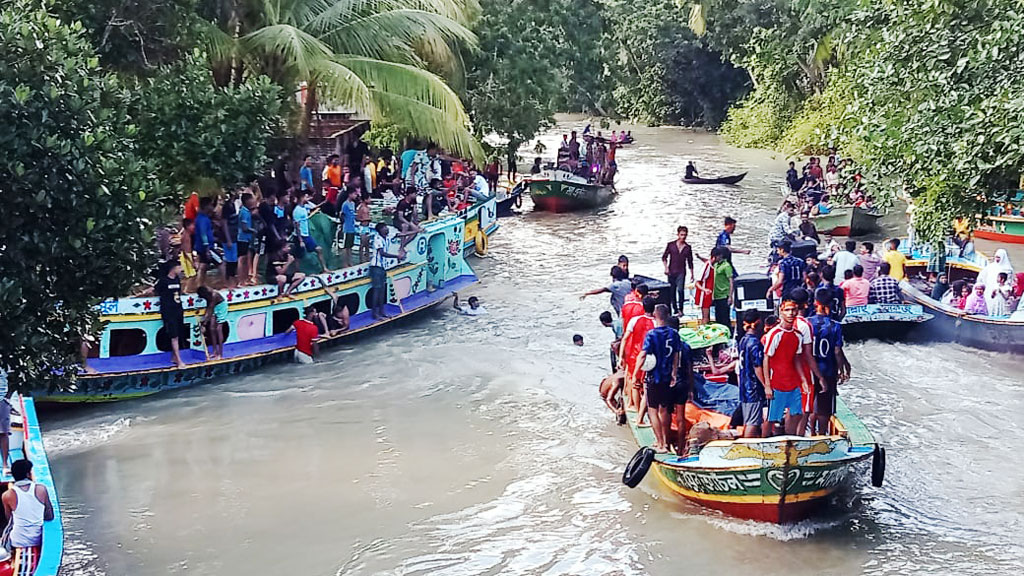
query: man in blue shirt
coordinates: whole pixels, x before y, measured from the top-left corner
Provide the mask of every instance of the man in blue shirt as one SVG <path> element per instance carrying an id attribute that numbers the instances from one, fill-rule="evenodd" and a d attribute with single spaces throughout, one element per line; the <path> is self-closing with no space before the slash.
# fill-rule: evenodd
<path id="1" fill-rule="evenodd" d="M 343 237 L 343 267 L 348 267 L 352 265 L 352 248 L 353 250 L 356 234 L 356 202 L 360 196 L 360 191 L 355 188 L 350 188 L 347 193 L 347 196 L 341 208 L 342 227 Z"/>
<path id="2" fill-rule="evenodd" d="M 312 158 L 309 154 L 304 157 L 303 165 L 300 169 L 300 190 L 306 191 L 307 189 L 311 194 L 314 190 L 314 185 L 312 163 Z"/>
<path id="3" fill-rule="evenodd" d="M 315 241 L 311 235 L 309 222 L 312 215 L 311 212 L 316 207 L 309 201 L 310 191 L 304 190 L 298 193 L 297 203 L 292 212 L 292 218 L 295 225 L 301 242 L 306 252 L 316 253 L 323 272 L 328 269 L 323 255 L 323 250 Z"/>
<path id="4" fill-rule="evenodd" d="M 751 254 L 749 250 L 745 249 L 734 248 L 731 244 L 731 235 L 735 232 L 737 220 L 727 215 L 724 220 L 724 227 L 717 237 L 715 247 L 724 247 L 728 249 L 730 253 L 729 260 L 731 264 L 731 253 Z"/>
<path id="5" fill-rule="evenodd" d="M 199 262 L 198 273 L 200 286 L 205 285 L 206 275 L 208 269 L 211 265 L 218 268 L 222 278 L 224 277 L 223 260 L 214 249 L 215 241 L 211 216 L 214 210 L 215 205 L 212 197 L 204 197 L 200 199 L 199 208 L 195 221 L 195 232 L 193 238 L 193 249 L 197 253 Z"/>
<path id="6" fill-rule="evenodd" d="M 648 367 L 645 382 L 645 392 L 648 414 L 655 437 L 655 444 L 652 448 L 657 452 L 668 452 L 667 441 L 671 426 L 671 409 L 675 403 L 673 388 L 677 386 L 677 379 L 679 364 L 679 354 L 682 347 L 681 339 L 677 331 L 666 325 L 670 312 L 668 306 L 659 303 L 654 309 L 654 321 L 655 327 L 646 334 L 641 352 L 637 357 L 636 366 Z M 654 357 L 653 367 L 647 356 Z"/>
<path id="7" fill-rule="evenodd" d="M 745 332 L 737 347 L 738 355 L 737 371 L 742 417 L 743 415 L 744 437 L 753 438 L 761 436 L 764 425 L 764 409 L 767 403 L 767 391 L 763 370 L 764 350 L 760 339 L 759 330 L 761 321 L 759 313 L 755 310 L 747 310 L 743 316 L 742 323 Z"/>
<path id="8" fill-rule="evenodd" d="M 830 307 L 833 296 L 828 289 L 818 289 L 815 294 L 816 315 L 808 319 L 813 331 L 813 354 L 821 376 L 817 379 L 817 386 L 814 411 L 810 418 L 811 434 L 827 434 L 831 417 L 835 412 L 837 385 L 841 382 L 849 379 L 851 367 L 844 353 L 841 325 L 830 317 Z"/>
<path id="9" fill-rule="evenodd" d="M 784 241 L 777 247 L 777 252 L 781 258 L 778 263 L 778 277 L 772 287 L 773 291 L 781 287 L 782 289 L 782 298 L 785 298 L 788 293 L 795 288 L 802 286 L 804 282 L 804 272 L 806 265 L 803 260 L 795 257 L 791 254 L 792 247 L 790 241 Z"/>

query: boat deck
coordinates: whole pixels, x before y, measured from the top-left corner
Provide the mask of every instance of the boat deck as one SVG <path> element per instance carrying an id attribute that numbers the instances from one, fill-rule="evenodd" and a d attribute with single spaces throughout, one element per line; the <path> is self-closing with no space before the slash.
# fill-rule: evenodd
<path id="1" fill-rule="evenodd" d="M 349 330 L 333 338 L 325 338 L 321 341 L 332 341 L 388 323 L 409 313 L 437 303 L 454 292 L 476 283 L 478 279 L 472 275 L 464 275 L 446 282 L 444 286 L 432 292 L 419 292 L 401 300 L 401 307 L 396 304 L 386 304 L 385 311 L 390 317 L 381 321 L 374 320 L 370 310 L 351 316 Z M 224 358 L 209 362 L 201 349 L 181 349 L 181 358 L 190 367 L 231 362 L 241 359 L 294 348 L 296 341 L 294 332 L 286 332 L 268 337 L 224 344 Z M 89 359 L 89 366 L 97 372 L 83 377 L 98 377 L 129 373 L 142 373 L 174 369 L 170 351 L 156 354 Z"/>

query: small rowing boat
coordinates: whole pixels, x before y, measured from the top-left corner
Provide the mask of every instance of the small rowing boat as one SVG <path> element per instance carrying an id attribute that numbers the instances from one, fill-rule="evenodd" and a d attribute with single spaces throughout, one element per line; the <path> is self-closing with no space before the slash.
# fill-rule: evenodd
<path id="1" fill-rule="evenodd" d="M 685 177 L 681 178 L 683 182 L 689 184 L 721 184 L 734 185 L 744 179 L 747 174 L 745 171 L 744 173 L 735 175 L 711 178 L 693 177 L 689 178 Z"/>
<path id="2" fill-rule="evenodd" d="M 62 561 L 64 538 L 60 505 L 46 453 L 33 398 L 14 395 L 9 400 L 12 406 L 10 444 L 10 462 L 27 458 L 32 464 L 32 477 L 35 482 L 46 487 L 53 508 L 54 518 L 43 523 L 41 547 L 29 549 L 15 549 L 9 560 L 0 560 L 0 574 L 43 576 L 57 576 Z M 4 491 L 13 481 L 13 477 L 6 475 L 0 481 L 4 486 Z M 25 565 L 34 562 L 36 566 L 34 571 L 28 571 Z"/>
<path id="3" fill-rule="evenodd" d="M 811 437 L 789 436 L 710 441 L 696 454 L 679 457 L 674 454 L 653 453 L 654 435 L 651 427 L 637 427 L 636 411 L 626 411 L 630 430 L 641 448 L 627 467 L 622 480 L 635 486 L 649 470 L 653 469 L 655 477 L 675 494 L 699 504 L 739 518 L 776 523 L 792 523 L 807 518 L 825 503 L 831 495 L 852 478 L 858 463 L 872 459 L 872 483 L 881 487 L 884 474 L 885 453 L 868 430 L 841 399 L 837 399 L 837 409 L 832 421 L 833 435 Z M 687 404 L 687 418 L 700 415 L 701 410 L 693 410 Z"/>
<path id="4" fill-rule="evenodd" d="M 534 203 L 535 209 L 557 213 L 596 208 L 610 204 L 616 197 L 614 186 L 601 184 L 565 171 L 553 170 L 543 177 L 531 178 L 527 180 L 530 193 Z"/>

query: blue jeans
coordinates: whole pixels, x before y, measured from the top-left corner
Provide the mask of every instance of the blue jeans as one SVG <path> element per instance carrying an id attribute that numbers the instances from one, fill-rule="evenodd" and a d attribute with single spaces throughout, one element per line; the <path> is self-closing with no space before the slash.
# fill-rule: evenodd
<path id="1" fill-rule="evenodd" d="M 369 272 L 370 282 L 373 293 L 370 304 L 371 309 L 376 312 L 382 312 L 385 305 L 387 289 L 387 274 L 384 268 L 376 266 L 369 266 Z"/>

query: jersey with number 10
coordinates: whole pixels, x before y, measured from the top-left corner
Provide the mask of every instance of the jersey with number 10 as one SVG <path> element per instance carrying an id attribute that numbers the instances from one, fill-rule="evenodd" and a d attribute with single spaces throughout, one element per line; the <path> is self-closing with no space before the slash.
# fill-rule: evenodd
<path id="1" fill-rule="evenodd" d="M 818 366 L 819 371 L 827 378 L 835 379 L 838 374 L 838 364 L 835 351 L 843 347 L 843 341 L 841 325 L 830 317 L 823 315 L 815 315 L 808 319 L 813 331 L 813 354 Z"/>

